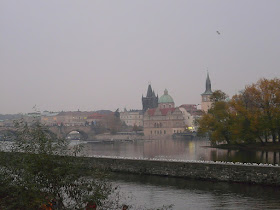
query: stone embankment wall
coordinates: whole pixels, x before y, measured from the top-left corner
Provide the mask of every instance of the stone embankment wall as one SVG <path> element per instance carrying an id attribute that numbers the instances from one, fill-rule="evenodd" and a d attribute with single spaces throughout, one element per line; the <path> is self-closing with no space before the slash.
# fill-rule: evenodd
<path id="1" fill-rule="evenodd" d="M 93 137 L 95 138 L 91 139 L 94 141 L 98 140 L 99 141 L 104 141 L 108 140 L 117 141 L 122 141 L 129 140 L 127 141 L 133 140 L 131 141 L 142 140 L 159 140 L 166 139 L 170 139 L 173 137 L 170 135 L 161 135 L 153 136 L 135 135 L 116 135 L 104 134 L 100 134 Z M 87 140 L 90 141 L 90 139 Z"/>
<path id="2" fill-rule="evenodd" d="M 222 181 L 233 182 L 250 183 L 280 186 L 280 166 L 263 165 L 223 163 L 207 162 L 191 162 L 152 160 L 143 160 L 114 158 L 94 157 L 89 157 L 85 159 L 84 157 L 86 166 L 92 168 L 98 168 L 115 172 L 153 175 L 177 177 L 198 179 L 205 180 Z"/>
<path id="3" fill-rule="evenodd" d="M 103 134 L 99 134 L 101 135 L 96 135 L 94 139 L 95 140 L 101 140 L 99 141 L 110 140 L 118 141 L 125 140 L 141 140 L 145 139 L 145 137 L 140 135 L 115 135 Z"/>

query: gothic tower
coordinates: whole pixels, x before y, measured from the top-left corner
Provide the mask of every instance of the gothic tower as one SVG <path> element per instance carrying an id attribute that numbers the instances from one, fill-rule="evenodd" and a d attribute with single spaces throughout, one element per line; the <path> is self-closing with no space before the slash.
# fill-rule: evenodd
<path id="1" fill-rule="evenodd" d="M 201 105 L 202 112 L 203 111 L 207 113 L 208 111 L 211 107 L 212 103 L 210 99 L 210 98 L 213 93 L 211 89 L 211 82 L 209 77 L 209 73 L 207 71 L 206 87 L 206 88 L 205 92 L 201 94 L 202 98 Z"/>
<path id="2" fill-rule="evenodd" d="M 157 108 L 158 106 L 158 96 L 156 96 L 154 91 L 152 89 L 150 84 L 149 84 L 146 97 L 143 97 L 142 95 L 142 102 L 143 108 L 143 112 L 146 112 L 147 109 L 152 108 Z"/>

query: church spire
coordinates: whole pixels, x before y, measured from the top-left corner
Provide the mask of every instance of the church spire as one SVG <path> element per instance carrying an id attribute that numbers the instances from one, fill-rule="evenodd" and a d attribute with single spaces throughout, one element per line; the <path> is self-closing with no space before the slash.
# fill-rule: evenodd
<path id="1" fill-rule="evenodd" d="M 206 92 L 212 92 L 211 87 L 211 82 L 209 76 L 209 72 L 207 72 L 206 86 Z"/>
<path id="2" fill-rule="evenodd" d="M 151 86 L 151 84 L 149 84 L 146 97 L 152 97 L 153 92 Z"/>
<path id="3" fill-rule="evenodd" d="M 211 89 L 211 83 L 209 75 L 209 72 L 207 71 L 206 87 L 206 89 L 204 93 L 201 95 L 209 95 L 213 93 Z"/>
<path id="4" fill-rule="evenodd" d="M 158 105 L 158 97 L 155 96 L 155 92 L 153 91 L 150 82 L 149 84 L 146 97 L 145 96 L 144 98 L 142 94 L 142 98 L 143 111 L 145 112 L 147 109 L 152 108 L 156 108 Z"/>

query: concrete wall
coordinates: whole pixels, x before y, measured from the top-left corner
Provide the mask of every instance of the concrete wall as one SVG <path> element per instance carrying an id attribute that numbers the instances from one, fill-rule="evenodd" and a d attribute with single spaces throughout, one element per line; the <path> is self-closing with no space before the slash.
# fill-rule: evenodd
<path id="1" fill-rule="evenodd" d="M 276 185 L 280 186 L 280 167 L 276 166 L 262 165 L 253 165 L 222 163 L 179 162 L 171 161 L 147 160 L 124 159 L 102 158 L 90 157 L 84 159 L 87 167 L 95 167 L 111 171 L 118 172 L 141 174 L 155 175 L 188 178 L 208 180 L 232 182 L 255 183 L 269 185 Z"/>

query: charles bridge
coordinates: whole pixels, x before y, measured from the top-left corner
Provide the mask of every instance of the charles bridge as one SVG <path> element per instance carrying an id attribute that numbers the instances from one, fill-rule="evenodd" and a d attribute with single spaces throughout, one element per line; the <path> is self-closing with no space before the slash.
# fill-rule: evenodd
<path id="1" fill-rule="evenodd" d="M 80 135 L 82 140 L 93 139 L 95 135 L 95 131 L 93 130 L 91 126 L 50 126 L 52 127 L 48 127 L 50 131 L 58 136 L 58 137 L 65 138 L 67 137 L 67 135 L 74 131 L 79 132 Z"/>
<path id="2" fill-rule="evenodd" d="M 95 132 L 91 126 L 47 126 L 48 129 L 51 134 L 55 134 L 58 137 L 62 138 L 66 138 L 70 133 L 74 131 L 79 132 L 80 136 L 81 134 L 81 140 L 94 139 L 95 135 Z M 0 135 L 4 136 L 7 135 L 14 135 L 16 131 L 16 128 L 12 127 L 0 127 Z"/>

